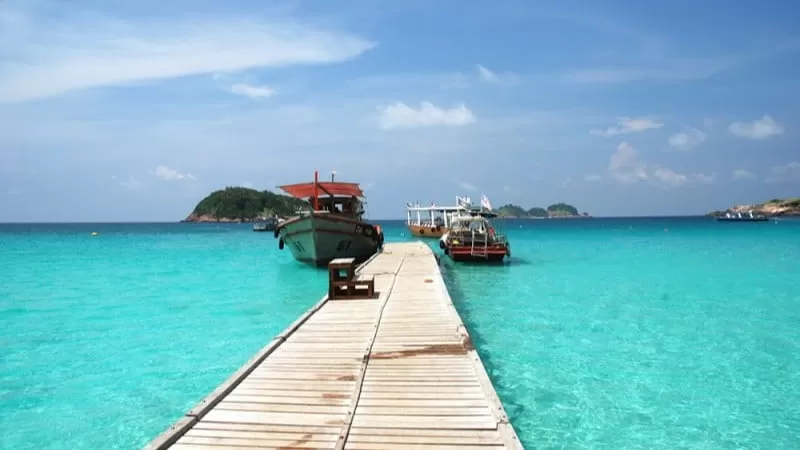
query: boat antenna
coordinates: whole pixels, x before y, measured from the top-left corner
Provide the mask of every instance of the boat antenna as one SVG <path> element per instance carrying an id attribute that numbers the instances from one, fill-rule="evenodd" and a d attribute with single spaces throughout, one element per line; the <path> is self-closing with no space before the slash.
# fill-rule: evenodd
<path id="1" fill-rule="evenodd" d="M 334 182 L 336 173 L 336 169 L 332 170 L 331 175 L 331 182 Z"/>

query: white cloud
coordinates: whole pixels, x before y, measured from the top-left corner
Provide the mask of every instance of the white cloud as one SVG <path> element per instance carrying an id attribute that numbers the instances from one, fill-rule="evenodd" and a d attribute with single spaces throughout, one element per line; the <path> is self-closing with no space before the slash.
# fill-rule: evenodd
<path id="1" fill-rule="evenodd" d="M 640 158 L 638 151 L 626 142 L 621 142 L 617 148 L 616 152 L 612 154 L 608 168 L 609 175 L 620 184 L 634 184 L 639 182 L 650 181 L 658 184 L 675 187 L 691 183 L 712 184 L 716 176 L 701 173 L 689 174 L 680 173 L 668 168 L 655 165 L 649 165 Z M 594 181 L 594 179 L 590 180 L 588 176 L 586 181 Z"/>
<path id="2" fill-rule="evenodd" d="M 693 175 L 694 182 L 695 181 L 704 184 L 713 184 L 716 179 L 716 174 L 712 173 L 711 175 L 700 173 L 698 173 Z"/>
<path id="3" fill-rule="evenodd" d="M 706 138 L 706 134 L 699 130 L 694 128 L 689 128 L 687 131 L 674 134 L 668 140 L 670 146 L 679 150 L 688 150 L 694 147 L 698 146 L 704 142 Z"/>
<path id="4" fill-rule="evenodd" d="M 234 94 L 245 96 L 252 99 L 271 97 L 275 92 L 275 90 L 267 86 L 257 86 L 241 83 L 235 84 L 230 87 L 230 91 Z"/>
<path id="5" fill-rule="evenodd" d="M 200 19 L 185 18 L 156 21 L 125 21 L 114 18 L 80 13 L 66 8 L 55 19 L 14 11 L 8 12 L 8 6 L 5 14 L 15 14 L 18 20 L 0 25 L 0 102 L 16 102 L 49 97 L 80 89 L 128 84 L 134 82 L 174 78 L 191 75 L 227 73 L 262 67 L 280 67 L 299 64 L 319 64 L 341 62 L 355 57 L 377 45 L 349 34 L 322 30 L 292 22 L 263 22 L 244 17 L 236 18 L 217 16 Z"/>
<path id="6" fill-rule="evenodd" d="M 163 165 L 159 165 L 152 173 L 157 177 L 165 181 L 193 180 L 197 178 L 189 173 L 182 173 L 172 168 Z"/>
<path id="7" fill-rule="evenodd" d="M 762 118 L 749 122 L 735 122 L 731 123 L 728 129 L 733 134 L 737 136 L 756 140 L 769 138 L 769 137 L 782 134 L 784 130 L 783 126 L 768 115 L 764 115 Z"/>
<path id="8" fill-rule="evenodd" d="M 464 190 L 471 191 L 476 191 L 477 189 L 474 185 L 466 182 L 461 182 L 460 184 L 459 182 L 459 187 Z"/>
<path id="9" fill-rule="evenodd" d="M 765 180 L 765 181 L 773 183 L 774 182 L 787 182 L 800 180 L 800 162 L 795 161 L 784 165 L 773 166 L 769 175 Z"/>
<path id="10" fill-rule="evenodd" d="M 703 126 L 706 128 L 710 128 L 714 126 L 716 122 L 713 118 L 704 118 L 703 122 Z"/>
<path id="11" fill-rule="evenodd" d="M 518 76 L 511 72 L 507 72 L 499 74 L 489 69 L 482 65 L 478 64 L 477 66 L 478 76 L 479 80 L 486 83 L 504 85 L 514 85 L 518 80 Z"/>
<path id="12" fill-rule="evenodd" d="M 756 180 L 757 178 L 756 174 L 750 171 L 743 169 L 737 169 L 732 172 L 731 176 L 732 180 L 737 181 L 752 180 Z"/>
<path id="13" fill-rule="evenodd" d="M 611 156 L 608 168 L 609 174 L 618 182 L 624 184 L 629 184 L 648 179 L 648 175 L 645 169 L 646 167 L 644 163 L 640 161 L 637 151 L 628 142 L 621 142 L 617 148 L 616 152 Z"/>
<path id="14" fill-rule="evenodd" d="M 610 84 L 651 81 L 656 82 L 667 82 L 708 78 L 730 67 L 739 62 L 739 58 L 724 57 L 720 58 L 663 58 L 660 63 L 649 67 L 639 66 L 617 67 L 606 67 L 578 70 L 569 72 L 564 75 L 564 80 L 571 83 L 594 84 Z"/>
<path id="15" fill-rule="evenodd" d="M 645 117 L 637 118 L 617 117 L 617 127 L 609 127 L 605 130 L 599 129 L 592 129 L 589 134 L 608 137 L 611 136 L 641 132 L 651 129 L 661 128 L 664 124 L 654 119 Z"/>
<path id="16" fill-rule="evenodd" d="M 479 75 L 479 77 L 482 81 L 492 83 L 496 83 L 500 81 L 500 79 L 495 73 L 483 66 L 479 64 L 477 68 Z"/>
<path id="17" fill-rule="evenodd" d="M 450 126 L 455 127 L 468 125 L 475 122 L 476 118 L 472 111 L 463 104 L 449 109 L 440 108 L 429 102 L 422 102 L 418 110 L 399 102 L 393 105 L 387 106 L 381 110 L 380 125 L 381 129 L 410 128 L 440 126 Z"/>
<path id="18" fill-rule="evenodd" d="M 588 174 L 583 178 L 588 182 L 599 182 L 603 180 L 603 176 L 596 174 Z"/>
<path id="19" fill-rule="evenodd" d="M 128 190 L 132 191 L 136 191 L 140 190 L 144 187 L 144 183 L 143 183 L 134 177 L 130 176 L 126 179 L 121 180 L 116 176 L 112 174 L 111 179 L 118 182 L 120 186 L 121 186 Z"/>

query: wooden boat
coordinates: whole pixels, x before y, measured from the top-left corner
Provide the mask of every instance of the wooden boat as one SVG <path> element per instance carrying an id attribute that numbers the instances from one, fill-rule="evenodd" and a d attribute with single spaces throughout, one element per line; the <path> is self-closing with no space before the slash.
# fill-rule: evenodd
<path id="1" fill-rule="evenodd" d="M 440 238 L 440 246 L 449 257 L 455 261 L 488 262 L 501 262 L 507 257 L 511 257 L 510 244 L 506 237 L 497 231 L 490 221 L 488 215 L 474 214 L 470 214 L 453 217 L 450 230 Z"/>
<path id="2" fill-rule="evenodd" d="M 453 217 L 468 215 L 480 215 L 493 216 L 488 198 L 484 194 L 480 207 L 473 207 L 469 197 L 464 197 L 456 196 L 456 206 L 438 206 L 433 203 L 429 206 L 422 206 L 418 203 L 412 204 L 407 202 L 407 220 L 406 225 L 412 235 L 416 237 L 429 238 L 440 238 L 449 231 Z"/>
<path id="3" fill-rule="evenodd" d="M 753 211 L 749 211 L 743 215 L 741 212 L 735 213 L 726 212 L 725 216 L 720 216 L 716 217 L 716 221 L 729 222 L 766 222 L 770 219 L 765 215 L 757 214 L 753 214 Z"/>
<path id="4" fill-rule="evenodd" d="M 358 183 L 335 182 L 332 174 L 330 182 L 320 182 L 315 170 L 314 182 L 280 186 L 278 187 L 291 196 L 309 201 L 312 210 L 299 211 L 297 216 L 285 220 L 275 228 L 274 236 L 279 239 L 279 248 L 288 247 L 297 260 L 317 266 L 323 266 L 332 260 L 338 258 L 354 258 L 358 262 L 364 261 L 379 250 L 383 243 L 383 234 L 379 226 L 370 224 L 362 218 L 365 213 L 363 200 L 365 196 Z"/>

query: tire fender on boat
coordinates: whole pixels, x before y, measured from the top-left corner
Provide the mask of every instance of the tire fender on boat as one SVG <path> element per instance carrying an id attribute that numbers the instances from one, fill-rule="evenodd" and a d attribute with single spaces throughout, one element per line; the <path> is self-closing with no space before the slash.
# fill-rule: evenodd
<path id="1" fill-rule="evenodd" d="M 367 237 L 372 237 L 375 233 L 375 228 L 371 225 L 365 225 L 362 230 L 362 234 Z"/>
<path id="2" fill-rule="evenodd" d="M 375 228 L 377 243 L 379 249 L 383 247 L 384 239 L 384 235 L 380 226 L 381 225 L 376 225 Z"/>
<path id="3" fill-rule="evenodd" d="M 279 249 L 283 250 L 284 248 L 284 241 L 281 237 L 279 240 Z"/>

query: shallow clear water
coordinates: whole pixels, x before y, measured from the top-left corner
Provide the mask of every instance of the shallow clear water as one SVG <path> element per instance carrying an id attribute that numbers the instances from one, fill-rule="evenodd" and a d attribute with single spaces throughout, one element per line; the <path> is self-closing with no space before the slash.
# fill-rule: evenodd
<path id="1" fill-rule="evenodd" d="M 512 263 L 497 267 L 456 265 L 442 258 L 447 284 L 526 448 L 798 448 L 800 432 L 800 222 L 722 224 L 702 219 L 598 219 L 582 221 L 503 221 L 513 245 Z M 296 263 L 287 251 L 279 251 L 271 233 L 253 233 L 247 225 L 186 224 L 76 225 L 0 225 L 0 448 L 139 448 L 178 418 L 324 294 L 327 273 Z M 383 223 L 388 242 L 408 239 L 400 223 Z"/>

